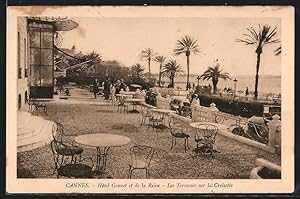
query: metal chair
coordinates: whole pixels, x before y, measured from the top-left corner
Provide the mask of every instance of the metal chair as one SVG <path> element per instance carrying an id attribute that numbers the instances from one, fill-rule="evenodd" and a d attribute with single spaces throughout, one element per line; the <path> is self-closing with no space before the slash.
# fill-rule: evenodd
<path id="1" fill-rule="evenodd" d="M 71 178 L 92 178 L 93 176 L 93 172 L 92 174 L 93 168 L 94 166 L 93 161 L 91 158 L 87 158 L 81 159 L 81 158 L 77 161 L 73 161 L 73 156 L 75 155 L 72 150 L 68 150 L 68 151 L 64 150 L 63 155 L 61 150 L 62 148 L 66 149 L 70 147 L 60 143 L 56 140 L 52 140 L 50 145 L 52 150 L 54 163 L 55 164 L 55 168 L 53 172 L 57 171 L 57 178 L 59 178 L 59 176 L 63 176 Z M 92 164 L 92 167 L 82 162 L 86 160 L 90 160 Z M 69 163 L 65 163 L 67 159 L 64 159 L 67 157 L 71 155 L 72 159 Z"/>
<path id="2" fill-rule="evenodd" d="M 176 140 L 179 139 L 183 139 L 184 141 L 184 145 L 185 153 L 188 148 L 189 150 L 188 140 L 190 136 L 187 132 L 187 129 L 185 127 L 177 126 L 175 123 L 174 119 L 170 117 L 169 120 L 169 125 L 170 131 L 172 138 L 172 142 L 171 151 L 176 144 Z"/>
<path id="3" fill-rule="evenodd" d="M 142 120 L 141 125 L 146 124 L 146 120 L 148 117 L 148 124 L 150 123 L 149 120 L 153 115 L 151 110 L 149 109 L 148 109 L 142 105 L 141 106 Z"/>
<path id="4" fill-rule="evenodd" d="M 137 169 L 141 170 L 145 170 L 146 177 L 147 179 L 149 175 L 149 171 L 150 163 L 152 159 L 154 152 L 154 148 L 150 146 L 147 146 L 137 145 L 130 148 L 130 154 L 129 173 L 129 178 L 133 177 L 132 176 L 133 171 Z"/>
<path id="5" fill-rule="evenodd" d="M 159 113 L 152 112 L 152 116 L 150 117 L 149 118 L 149 124 L 147 129 L 148 131 L 151 126 L 152 128 L 153 129 L 157 129 L 155 130 L 160 129 L 161 131 L 165 128 L 164 123 L 164 117 Z"/>
<path id="6" fill-rule="evenodd" d="M 195 135 L 195 141 L 197 145 L 196 149 L 192 150 L 196 153 L 194 154 L 209 154 L 213 155 L 214 151 L 215 140 L 218 130 L 219 129 L 215 126 L 210 124 L 200 124 L 195 128 L 197 129 Z"/>
<path id="7" fill-rule="evenodd" d="M 81 147 L 75 145 L 74 142 L 70 143 L 66 141 L 62 140 L 65 136 L 63 125 L 57 122 L 53 125 L 52 129 L 52 133 L 53 139 L 51 143 L 51 149 L 53 154 L 53 158 L 55 165 L 55 167 L 53 173 L 61 166 L 67 163 L 67 162 L 71 163 L 75 163 L 80 161 L 83 150 Z M 71 159 L 72 160 L 68 161 L 70 157 Z"/>
<path id="8" fill-rule="evenodd" d="M 120 97 L 119 99 L 118 108 L 118 112 L 122 112 L 122 109 L 124 113 L 126 109 L 127 113 L 128 111 L 128 105 L 125 101 L 125 98 L 124 97 Z"/>

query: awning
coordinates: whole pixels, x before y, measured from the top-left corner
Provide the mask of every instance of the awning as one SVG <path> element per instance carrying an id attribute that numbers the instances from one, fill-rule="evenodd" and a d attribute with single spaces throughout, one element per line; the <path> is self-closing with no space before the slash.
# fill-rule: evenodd
<path id="1" fill-rule="evenodd" d="M 78 27 L 79 24 L 72 20 L 68 19 L 64 20 L 62 20 L 54 21 L 54 25 L 55 25 L 57 31 L 69 31 L 75 29 L 77 27 Z"/>

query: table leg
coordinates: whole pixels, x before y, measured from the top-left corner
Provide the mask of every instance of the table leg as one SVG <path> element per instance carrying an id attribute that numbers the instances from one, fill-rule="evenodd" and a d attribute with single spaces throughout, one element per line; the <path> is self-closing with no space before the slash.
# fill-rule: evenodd
<path id="1" fill-rule="evenodd" d="M 107 158 L 109 147 L 103 147 L 105 148 L 97 147 L 96 163 L 96 167 L 95 171 L 97 172 L 104 171 L 106 170 L 106 166 Z"/>

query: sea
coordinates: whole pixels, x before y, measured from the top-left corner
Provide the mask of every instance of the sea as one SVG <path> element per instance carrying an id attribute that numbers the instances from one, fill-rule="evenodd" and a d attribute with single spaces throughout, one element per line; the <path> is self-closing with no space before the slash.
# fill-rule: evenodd
<path id="1" fill-rule="evenodd" d="M 259 77 L 258 88 L 258 92 L 267 94 L 269 93 L 276 94 L 280 94 L 281 92 L 281 76 L 267 75 L 262 75 L 260 76 Z M 235 77 L 237 81 L 236 84 L 236 90 L 245 92 L 246 88 L 248 87 L 249 92 L 254 91 L 255 87 L 255 76 L 245 75 L 240 75 L 242 76 L 237 76 Z M 176 88 L 178 87 L 182 89 L 185 89 L 186 85 L 186 75 L 177 75 L 179 76 L 175 76 L 174 83 L 174 87 Z M 228 88 L 234 89 L 234 83 L 233 79 L 231 80 L 227 80 L 219 79 L 218 86 L 217 84 L 218 89 L 223 90 L 225 87 Z M 197 79 L 198 75 L 190 75 L 190 82 L 192 86 L 194 82 L 196 86 L 198 85 L 198 81 Z M 212 83 L 211 79 L 209 80 L 200 80 L 199 83 L 200 86 L 207 86 L 210 84 L 212 87 Z M 167 86 L 169 83 L 169 78 L 165 77 L 164 76 L 162 81 L 166 82 L 165 83 L 164 86 Z M 156 76 L 154 77 L 158 79 L 158 75 L 154 75 Z"/>

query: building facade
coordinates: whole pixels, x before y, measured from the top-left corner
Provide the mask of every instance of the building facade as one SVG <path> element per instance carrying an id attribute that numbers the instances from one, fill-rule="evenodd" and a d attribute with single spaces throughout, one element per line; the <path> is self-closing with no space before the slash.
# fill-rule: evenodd
<path id="1" fill-rule="evenodd" d="M 29 96 L 28 75 L 29 75 L 28 64 L 28 46 L 27 41 L 28 43 L 27 32 L 27 19 L 24 17 L 18 17 L 17 22 L 17 68 L 16 68 L 18 72 L 17 73 L 17 108 L 19 109 L 26 103 Z"/>
<path id="2" fill-rule="evenodd" d="M 42 98 L 53 98 L 54 90 L 54 48 L 58 46 L 55 45 L 55 39 L 57 39 L 58 31 L 68 31 L 75 28 L 79 25 L 74 21 L 60 18 L 34 17 L 17 17 L 17 69 L 17 108 L 19 109 L 26 103 L 29 98 L 33 99 Z"/>

